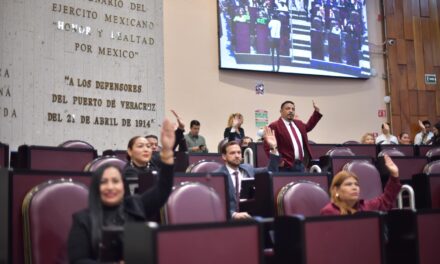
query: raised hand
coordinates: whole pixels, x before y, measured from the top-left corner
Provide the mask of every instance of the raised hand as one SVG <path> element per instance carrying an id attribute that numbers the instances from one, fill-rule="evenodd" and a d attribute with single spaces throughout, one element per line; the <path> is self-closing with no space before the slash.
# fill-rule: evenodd
<path id="1" fill-rule="evenodd" d="M 316 104 L 314 100 L 312 100 L 314 110 L 317 112 L 320 112 L 320 109 Z"/>
<path id="2" fill-rule="evenodd" d="M 184 130 L 185 125 L 184 124 L 184 123 L 180 117 L 175 111 L 176 110 L 171 110 L 171 111 L 175 117 L 177 121 L 179 129 Z"/>
<path id="3" fill-rule="evenodd" d="M 242 121 L 239 115 L 235 115 L 233 119 L 232 127 L 238 129 L 238 128 L 242 123 Z"/>
<path id="4" fill-rule="evenodd" d="M 273 131 L 270 127 L 266 126 L 264 128 L 264 140 L 270 147 L 271 148 L 276 148 L 277 146 L 277 141 L 275 135 L 275 131 Z"/>
<path id="5" fill-rule="evenodd" d="M 384 155 L 385 164 L 389 171 L 391 176 L 394 177 L 399 177 L 399 170 L 397 166 L 388 155 Z"/>
<path id="6" fill-rule="evenodd" d="M 161 135 L 161 140 L 162 150 L 163 152 L 170 151 L 172 152 L 175 141 L 174 125 L 173 124 L 170 120 L 166 119 L 165 119 L 162 124 Z"/>
<path id="7" fill-rule="evenodd" d="M 426 129 L 424 125 L 421 120 L 418 120 L 418 124 L 421 129 L 423 133 L 426 133 Z"/>
<path id="8" fill-rule="evenodd" d="M 389 127 L 388 123 L 383 123 L 383 127 L 385 131 L 390 131 L 390 127 Z"/>

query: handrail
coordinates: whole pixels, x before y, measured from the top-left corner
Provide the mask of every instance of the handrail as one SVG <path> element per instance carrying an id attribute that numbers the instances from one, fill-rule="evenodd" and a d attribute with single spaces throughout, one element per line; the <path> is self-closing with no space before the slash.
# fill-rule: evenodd
<path id="1" fill-rule="evenodd" d="M 315 172 L 317 173 L 321 173 L 322 171 L 322 170 L 319 166 L 315 164 L 316 165 L 311 166 L 310 171 L 311 173 Z"/>
<path id="2" fill-rule="evenodd" d="M 403 197 L 402 199 L 403 194 L 405 191 L 408 192 L 409 198 L 409 206 L 411 210 L 415 211 L 415 196 L 413 188 L 409 185 L 403 185 L 401 188 L 397 197 L 398 207 L 399 209 L 403 209 Z"/>
<path id="3" fill-rule="evenodd" d="M 252 149 L 248 147 L 244 151 L 244 163 L 247 163 L 253 166 L 254 168 L 254 154 Z"/>

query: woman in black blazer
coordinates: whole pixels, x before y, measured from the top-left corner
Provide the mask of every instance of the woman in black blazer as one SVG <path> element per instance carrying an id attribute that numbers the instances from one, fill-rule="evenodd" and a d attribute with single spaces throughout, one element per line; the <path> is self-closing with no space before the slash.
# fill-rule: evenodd
<path id="1" fill-rule="evenodd" d="M 161 137 L 162 149 L 160 153 L 160 159 L 161 163 L 159 180 L 155 186 L 140 195 L 130 195 L 126 192 L 125 185 L 125 180 L 119 168 L 111 165 L 100 168 L 93 176 L 89 191 L 89 207 L 73 215 L 73 221 L 68 240 L 68 249 L 69 263 L 73 264 L 98 263 L 99 248 L 101 241 L 101 228 L 104 226 L 123 226 L 125 222 L 136 221 L 142 222 L 155 213 L 165 204 L 171 191 L 173 183 L 173 165 L 174 161 L 173 146 L 175 140 L 174 129 L 170 121 L 165 120 L 163 124 Z"/>
<path id="2" fill-rule="evenodd" d="M 243 123 L 243 118 L 242 114 L 238 113 L 234 113 L 229 116 L 228 120 L 227 127 L 224 132 L 224 138 L 228 138 L 228 141 L 233 141 L 235 140 L 240 142 L 245 136 L 245 134 L 244 130 L 241 126 Z"/>

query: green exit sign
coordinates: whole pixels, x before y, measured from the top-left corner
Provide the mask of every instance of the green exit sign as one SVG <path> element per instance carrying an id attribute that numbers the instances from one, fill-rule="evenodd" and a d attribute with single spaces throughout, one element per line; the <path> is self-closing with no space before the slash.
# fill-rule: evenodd
<path id="1" fill-rule="evenodd" d="M 434 86 L 437 82 L 436 74 L 425 74 L 425 84 L 434 84 Z"/>

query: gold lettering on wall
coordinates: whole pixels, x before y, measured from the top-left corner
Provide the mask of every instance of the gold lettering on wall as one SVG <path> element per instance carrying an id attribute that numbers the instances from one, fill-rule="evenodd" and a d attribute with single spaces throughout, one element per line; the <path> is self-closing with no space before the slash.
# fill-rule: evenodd
<path id="1" fill-rule="evenodd" d="M 13 99 L 13 88 L 8 82 L 10 78 L 10 73 L 8 69 L 9 68 L 1 68 L 0 66 L 0 118 L 17 118 L 17 112 L 15 108 L 13 107 L 11 103 L 11 99 Z"/>
<path id="2" fill-rule="evenodd" d="M 155 23 L 146 17 L 148 9 L 147 5 L 133 1 L 125 2 L 121 0 L 82 0 L 95 5 L 104 5 L 109 8 L 108 12 L 102 11 L 96 12 L 93 8 L 80 6 L 74 3 L 69 4 L 51 3 L 51 12 L 64 15 L 52 23 L 60 33 L 77 35 L 73 45 L 73 52 L 77 54 L 95 56 L 96 58 L 105 57 L 128 60 L 136 59 L 140 54 L 132 44 L 139 45 L 141 52 L 146 45 L 150 47 L 155 45 L 154 33 Z M 126 127 L 149 128 L 155 122 L 154 118 L 148 119 L 125 117 L 120 118 L 98 114 L 73 114 L 69 108 L 65 110 L 59 110 L 60 107 L 80 106 L 90 110 L 95 109 L 118 109 L 126 111 L 135 111 L 156 112 L 157 102 L 145 102 L 145 99 L 134 100 L 129 98 L 120 98 L 121 94 L 139 94 L 139 98 L 145 98 L 142 94 L 145 89 L 142 84 L 135 82 L 123 82 L 116 80 L 95 80 L 82 76 L 66 74 L 64 78 L 64 83 L 69 92 L 56 92 L 50 94 L 50 101 L 53 106 L 57 105 L 57 110 L 47 112 L 47 121 L 54 123 L 66 123 L 84 125 L 116 127 L 117 126 Z M 123 8 L 131 13 L 118 14 L 113 13 L 116 9 Z M 94 42 L 95 38 L 112 40 L 112 42 Z M 98 26 L 97 22 L 104 22 L 106 26 Z M 96 91 L 103 92 L 102 96 L 96 96 Z M 74 21 L 76 17 L 82 21 Z M 90 19 L 90 25 L 85 19 Z M 112 47 L 112 43 L 119 46 Z M 71 92 L 72 90 L 75 94 L 66 94 Z M 71 20 L 67 22 L 64 18 Z"/>

